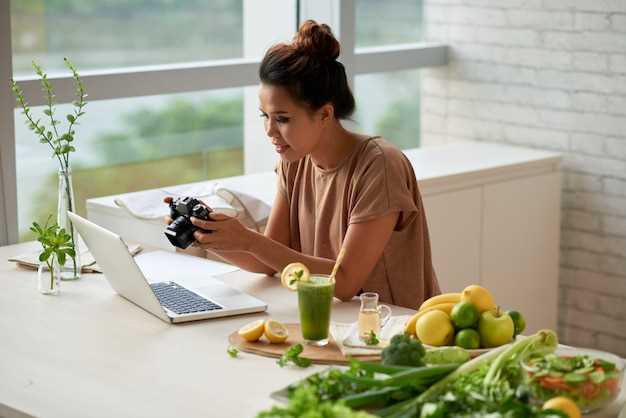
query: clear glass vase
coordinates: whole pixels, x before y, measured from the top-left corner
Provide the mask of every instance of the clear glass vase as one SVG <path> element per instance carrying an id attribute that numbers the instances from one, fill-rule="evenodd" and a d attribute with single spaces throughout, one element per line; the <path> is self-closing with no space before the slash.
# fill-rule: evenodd
<path id="1" fill-rule="evenodd" d="M 38 289 L 40 293 L 48 295 L 56 295 L 59 293 L 59 289 L 61 273 L 59 264 L 55 255 L 53 253 L 48 260 L 40 263 L 38 270 Z"/>
<path id="2" fill-rule="evenodd" d="M 59 170 L 58 177 L 58 200 L 57 223 L 60 227 L 65 229 L 71 236 L 71 242 L 75 252 L 75 257 L 67 257 L 63 266 L 60 266 L 61 276 L 61 280 L 76 280 L 80 278 L 81 272 L 81 265 L 78 241 L 79 236 L 77 231 L 70 221 L 67 211 L 75 212 L 75 202 L 73 189 L 71 168 L 67 170 Z"/>

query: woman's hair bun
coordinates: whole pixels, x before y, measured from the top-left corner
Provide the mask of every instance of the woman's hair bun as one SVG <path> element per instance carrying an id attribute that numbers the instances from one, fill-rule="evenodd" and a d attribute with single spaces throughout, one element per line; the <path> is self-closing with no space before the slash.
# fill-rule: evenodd
<path id="1" fill-rule="evenodd" d="M 334 36 L 330 27 L 325 24 L 319 24 L 313 20 L 306 20 L 300 27 L 298 32 L 293 39 L 292 45 L 299 53 L 323 60 L 335 60 L 339 57 L 340 51 L 340 44 Z"/>

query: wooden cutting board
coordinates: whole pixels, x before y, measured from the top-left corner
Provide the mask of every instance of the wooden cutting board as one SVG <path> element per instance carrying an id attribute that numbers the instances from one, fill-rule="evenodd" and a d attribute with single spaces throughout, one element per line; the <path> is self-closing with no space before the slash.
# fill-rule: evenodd
<path id="1" fill-rule="evenodd" d="M 323 347 L 319 347 L 305 344 L 300 331 L 300 325 L 296 323 L 285 324 L 289 332 L 289 337 L 283 344 L 272 344 L 263 337 L 258 342 L 248 342 L 241 338 L 235 330 L 229 337 L 229 343 L 235 346 L 242 351 L 268 357 L 279 358 L 291 345 L 302 343 L 304 350 L 301 356 L 311 359 L 316 364 L 335 364 L 344 365 L 349 363 L 349 359 L 342 354 L 332 337 L 327 345 Z M 364 361 L 373 361 L 380 360 L 380 355 L 373 355 L 371 356 L 357 356 L 358 359 Z"/>

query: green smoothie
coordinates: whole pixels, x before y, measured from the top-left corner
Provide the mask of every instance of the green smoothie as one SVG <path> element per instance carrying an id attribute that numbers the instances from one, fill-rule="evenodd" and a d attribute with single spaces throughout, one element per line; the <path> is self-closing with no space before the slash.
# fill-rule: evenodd
<path id="1" fill-rule="evenodd" d="M 312 275 L 309 281 L 300 281 L 297 285 L 300 319 L 301 330 L 303 338 L 306 342 L 317 345 L 324 345 L 328 343 L 328 336 L 329 330 L 331 309 L 334 292 L 334 282 L 330 282 L 328 276 L 322 275 Z"/>

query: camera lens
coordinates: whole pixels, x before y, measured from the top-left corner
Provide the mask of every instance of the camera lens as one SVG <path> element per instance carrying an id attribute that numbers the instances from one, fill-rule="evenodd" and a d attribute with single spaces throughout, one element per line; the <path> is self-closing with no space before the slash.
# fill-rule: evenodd
<path id="1" fill-rule="evenodd" d="M 170 224 L 166 229 L 165 234 L 171 244 L 182 249 L 186 248 L 195 241 L 194 234 L 196 228 L 186 216 L 180 216 Z"/>

